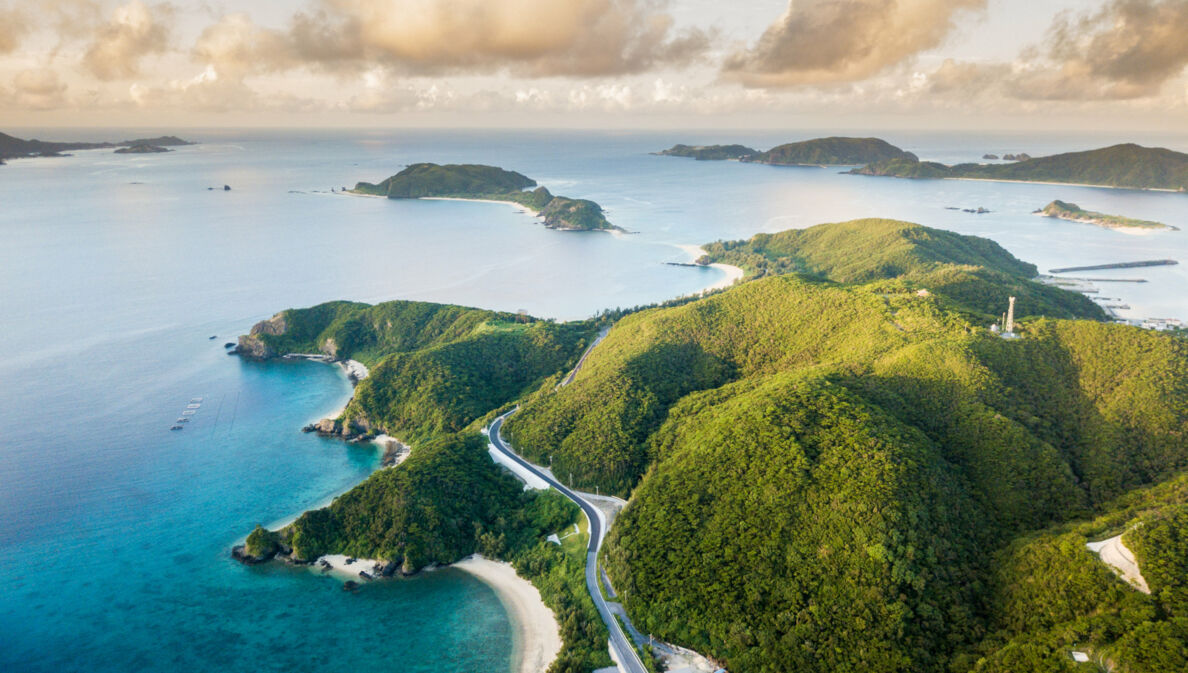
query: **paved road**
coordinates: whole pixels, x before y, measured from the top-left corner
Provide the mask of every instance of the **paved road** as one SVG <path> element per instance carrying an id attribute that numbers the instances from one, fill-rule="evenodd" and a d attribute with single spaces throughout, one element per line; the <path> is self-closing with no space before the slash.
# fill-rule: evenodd
<path id="1" fill-rule="evenodd" d="M 516 410 L 512 410 L 494 420 L 489 429 L 489 440 L 495 448 L 531 472 L 535 474 L 579 506 L 588 518 L 590 526 L 590 534 L 586 566 L 586 584 L 592 599 L 610 633 L 610 642 L 626 673 L 648 673 L 634 648 L 610 610 L 598 586 L 597 575 L 598 571 L 597 556 L 605 534 L 599 512 L 592 504 L 522 458 L 503 442 L 500 433 L 503 421 Z"/>
<path id="2" fill-rule="evenodd" d="M 601 329 L 597 337 L 588 347 L 582 355 L 574 368 L 566 378 L 560 383 L 558 387 L 562 387 L 571 383 L 584 364 L 589 355 L 594 349 L 607 335 L 610 329 L 609 326 Z"/>

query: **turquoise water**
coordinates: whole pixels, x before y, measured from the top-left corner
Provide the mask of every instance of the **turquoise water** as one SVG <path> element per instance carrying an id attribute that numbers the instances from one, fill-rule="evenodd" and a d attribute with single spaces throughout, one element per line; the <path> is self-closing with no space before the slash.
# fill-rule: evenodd
<path id="1" fill-rule="evenodd" d="M 1042 267 L 1168 257 L 1188 262 L 1188 231 L 1138 236 L 1037 218 L 1029 213 L 1058 197 L 1091 209 L 1168 222 L 1188 230 L 1188 196 L 1087 188 L 966 182 L 919 182 L 838 175 L 839 171 L 683 160 L 649 155 L 676 142 L 743 142 L 759 148 L 820 133 L 592 133 L 194 131 L 203 144 L 156 156 L 82 152 L 71 158 L 20 160 L 0 169 L 0 468 L 0 671 L 244 670 L 508 670 L 512 645 L 508 617 L 490 588 L 453 569 L 343 593 L 340 582 L 301 569 L 243 567 L 229 560 L 227 550 L 256 523 L 271 523 L 321 503 L 364 478 L 378 464 L 375 450 L 302 435 L 297 428 L 342 406 L 351 391 L 338 369 L 313 363 L 249 364 L 224 355 L 223 344 L 277 310 L 335 299 L 444 301 L 567 319 L 694 292 L 721 279 L 719 271 L 664 265 L 689 259 L 677 246 L 858 217 L 886 216 L 988 237 Z M 330 188 L 381 179 L 416 161 L 494 163 L 535 177 L 556 193 L 598 200 L 629 236 L 551 232 L 508 206 L 457 202 L 400 202 L 329 194 Z M 987 151 L 1044 153 L 1094 147 L 1133 138 L 886 134 L 882 136 L 931 160 L 972 161 Z M 1187 266 L 1142 270 L 1151 283 L 1109 288 L 1138 315 L 1188 318 Z M 24 137 L 115 139 L 149 132 L 10 131 Z M 188 402 L 204 398 L 184 431 L 168 430 Z M 1136 139 L 1186 151 L 1187 138 Z M 991 208 L 983 217 L 946 210 L 946 206 Z"/>

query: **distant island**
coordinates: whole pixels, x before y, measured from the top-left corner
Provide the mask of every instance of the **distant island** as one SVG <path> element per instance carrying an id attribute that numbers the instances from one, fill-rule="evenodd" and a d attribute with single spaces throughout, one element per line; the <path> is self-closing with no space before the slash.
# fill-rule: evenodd
<path id="1" fill-rule="evenodd" d="M 716 160 L 736 160 L 759 153 L 758 150 L 739 144 L 723 145 L 693 146 L 681 144 L 676 144 L 672 148 L 655 153 L 661 156 L 671 156 L 692 158 L 699 161 Z"/>
<path id="2" fill-rule="evenodd" d="M 1188 191 L 1188 154 L 1162 148 L 1148 148 L 1133 144 L 1121 144 L 1101 149 L 1034 158 L 1025 155 L 1006 155 L 1005 159 L 1017 159 L 1016 163 L 991 165 L 970 163 L 951 166 L 935 162 L 923 162 L 915 159 L 895 158 L 877 161 L 849 172 L 850 174 L 923 179 L 972 179 L 1056 183 L 1136 189 Z"/>
<path id="3" fill-rule="evenodd" d="M 137 154 L 158 153 L 171 152 L 172 150 L 158 145 L 144 144 L 137 144 L 115 150 L 114 153 L 119 154 Z"/>
<path id="4" fill-rule="evenodd" d="M 1151 229 L 1178 230 L 1178 228 L 1163 223 L 1104 214 L 1099 212 L 1087 211 L 1072 203 L 1056 200 L 1034 213 L 1049 217 L 1114 229 Z"/>
<path id="5" fill-rule="evenodd" d="M 524 206 L 543 219 L 547 228 L 570 231 L 623 231 L 606 219 L 601 206 L 593 201 L 554 195 L 534 180 L 519 173 L 488 165 L 418 163 L 410 166 L 377 184 L 359 182 L 350 193 L 385 197 L 391 199 L 410 199 L 435 198 L 509 202 Z M 537 187 L 531 191 L 524 191 L 532 187 Z"/>
<path id="6" fill-rule="evenodd" d="M 64 152 L 79 150 L 122 148 L 153 147 L 157 150 L 138 150 L 119 153 L 139 153 L 161 151 L 167 151 L 164 147 L 196 144 L 174 136 L 164 136 L 153 138 L 141 138 L 113 143 L 107 142 L 62 142 L 20 139 L 0 132 L 0 160 L 31 157 L 47 157 L 64 156 Z"/>
<path id="7" fill-rule="evenodd" d="M 919 161 L 916 156 L 878 138 L 829 137 L 784 144 L 765 151 L 758 151 L 742 145 L 726 145 L 692 146 L 679 144 L 658 153 L 665 156 L 691 157 L 700 160 L 719 160 L 736 159 L 744 162 L 791 166 L 847 166 L 864 165 L 887 160 L 902 160 Z"/>

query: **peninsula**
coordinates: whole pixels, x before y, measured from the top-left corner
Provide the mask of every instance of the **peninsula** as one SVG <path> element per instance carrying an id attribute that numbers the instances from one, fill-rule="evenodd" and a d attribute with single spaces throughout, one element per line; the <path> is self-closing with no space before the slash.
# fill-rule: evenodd
<path id="1" fill-rule="evenodd" d="M 1188 383 L 1188 352 L 1181 337 L 1103 322 L 1103 311 L 1082 295 L 1033 282 L 1037 269 L 989 240 L 891 220 L 857 220 L 707 245 L 705 258 L 743 265 L 751 279 L 720 292 L 563 324 L 478 309 L 412 302 L 370 305 L 340 302 L 285 312 L 255 328 L 243 348 L 262 357 L 297 351 L 358 358 L 372 369 L 337 422 L 342 428 L 399 437 L 413 445 L 411 457 L 278 531 L 254 531 L 247 551 L 306 563 L 334 553 L 384 561 L 380 571 L 408 573 L 475 554 L 507 560 L 536 585 L 563 627 L 557 670 L 587 671 L 606 664 L 607 631 L 590 593 L 616 595 L 639 631 L 703 653 L 730 670 L 905 670 L 940 673 L 991 661 L 986 671 L 1061 670 L 1072 645 L 1093 647 L 1137 671 L 1149 652 L 1180 653 L 1184 635 L 1175 615 L 1188 608 L 1181 587 L 1188 551 L 1174 540 L 1188 509 L 1188 448 L 1175 439 L 1188 431 L 1188 414 L 1179 393 Z M 586 557 L 586 538 L 545 539 L 580 520 L 574 505 L 553 491 L 526 491 L 488 457 L 492 446 L 507 456 L 507 442 L 524 460 L 550 466 L 556 487 L 631 498 L 610 527 L 601 555 Z M 1152 593 L 1133 592 L 1085 544 L 1124 530 Z M 987 328 L 1014 297 L 1017 338 L 1006 340 Z"/>
<path id="2" fill-rule="evenodd" d="M 0 132 L 0 159 L 8 159 L 32 157 L 48 157 L 63 156 L 65 152 L 79 150 L 146 147 L 156 147 L 156 150 L 142 150 L 120 153 L 140 153 L 146 151 L 166 151 L 163 147 L 195 144 L 175 136 L 165 136 L 153 138 L 144 138 L 114 142 L 62 142 L 34 140 L 24 140 Z"/>
<path id="3" fill-rule="evenodd" d="M 1177 227 L 1158 222 L 1136 219 L 1084 210 L 1073 203 L 1055 200 L 1043 208 L 1034 212 L 1046 217 L 1093 225 L 1113 229 L 1173 230 L 1178 230 Z"/>
<path id="4" fill-rule="evenodd" d="M 960 164 L 951 166 L 935 162 L 922 162 L 913 158 L 895 158 L 880 160 L 851 171 L 850 174 L 923 179 L 968 179 L 1031 182 L 1173 191 L 1188 191 L 1188 154 L 1162 148 L 1150 148 L 1132 144 L 1122 144 L 1100 149 L 1035 158 L 1023 158 L 1010 164 Z"/>
<path id="5" fill-rule="evenodd" d="M 898 159 L 916 161 L 916 156 L 878 138 L 829 137 L 784 144 L 765 151 L 758 151 L 742 145 L 721 145 L 699 146 L 678 145 L 658 153 L 665 156 L 691 157 L 700 160 L 719 160 L 736 159 L 743 162 L 790 166 L 853 166 Z"/>
<path id="6" fill-rule="evenodd" d="M 546 227 L 565 231 L 624 231 L 608 221 L 600 205 L 592 201 L 554 195 L 534 180 L 519 173 L 488 165 L 416 163 L 377 184 L 359 182 L 350 193 L 398 199 L 418 199 L 429 198 L 508 202 L 523 206 L 542 218 Z"/>

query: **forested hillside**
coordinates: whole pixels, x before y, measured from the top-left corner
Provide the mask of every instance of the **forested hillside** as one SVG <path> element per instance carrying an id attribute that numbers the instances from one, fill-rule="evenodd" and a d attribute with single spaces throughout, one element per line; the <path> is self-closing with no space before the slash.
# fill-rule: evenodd
<path id="1" fill-rule="evenodd" d="M 570 386 L 527 402 L 505 427 L 518 449 L 583 486 L 632 496 L 610 536 L 605 559 L 612 579 L 642 630 L 714 655 L 738 671 L 965 671 L 976 664 L 999 599 L 987 591 L 1003 568 L 997 560 L 1013 539 L 1059 522 L 1094 516 L 1134 489 L 1170 478 L 1188 465 L 1188 345 L 1180 338 L 1095 321 L 1024 320 L 1019 341 L 1000 340 L 945 297 L 919 295 L 905 277 L 957 258 L 883 246 L 867 248 L 875 269 L 893 259 L 909 271 L 904 277 L 845 285 L 793 275 L 764 278 L 684 306 L 646 311 L 619 320 Z M 1023 282 L 1031 270 L 993 247 L 971 243 L 960 255 L 978 253 L 997 275 Z M 865 269 L 807 255 L 821 269 L 870 281 Z"/>
<path id="2" fill-rule="evenodd" d="M 253 328 L 253 333 L 240 339 L 239 352 L 262 359 L 292 353 L 322 353 L 338 359 L 357 359 L 371 367 L 370 376 L 359 383 L 340 426 L 360 432 L 384 432 L 410 442 L 459 431 L 475 419 L 535 389 L 546 377 L 557 376 L 571 367 L 597 329 L 589 322 L 557 324 L 508 313 L 420 302 L 395 301 L 374 305 L 334 301 L 306 309 L 289 309 Z"/>
<path id="3" fill-rule="evenodd" d="M 991 242 L 899 222 L 866 220 L 711 246 L 710 256 L 745 265 L 756 279 L 708 297 L 629 313 L 617 321 L 569 386 L 555 387 L 597 329 L 593 321 L 560 325 L 475 309 L 401 302 L 377 305 L 334 303 L 280 314 L 259 326 L 245 344 L 261 352 L 318 351 L 363 358 L 374 366 L 344 415 L 344 423 L 376 428 L 416 441 L 412 459 L 377 474 L 324 510 L 304 514 L 284 536 L 302 558 L 331 551 L 401 560 L 409 570 L 431 561 L 450 561 L 475 549 L 514 560 L 528 576 L 548 576 L 546 599 L 564 603 L 567 655 L 556 670 L 590 670 L 604 641 L 591 606 L 581 601 L 580 557 L 538 541 L 565 513 L 522 494 L 491 464 L 473 430 L 490 411 L 520 401 L 503 430 L 518 450 L 577 487 L 631 497 L 603 547 L 606 570 L 640 630 L 710 655 L 735 672 L 990 673 L 1073 670 L 1073 647 L 1104 658 L 1123 673 L 1169 673 L 1186 669 L 1188 538 L 1184 471 L 1188 465 L 1188 342 L 1181 337 L 1085 319 L 1025 318 L 1018 324 L 1019 339 L 1001 339 L 986 328 L 1008 292 L 1019 298 L 1019 313 L 1097 317 L 1074 295 L 1030 282 L 1035 269 Z M 1123 532 L 1147 573 L 1153 595 L 1141 595 L 1113 575 L 1084 544 Z"/>
<path id="4" fill-rule="evenodd" d="M 743 267 L 749 277 L 797 273 L 843 283 L 862 283 L 895 278 L 951 300 L 957 308 L 994 316 L 1002 311 L 1009 296 L 1017 296 L 1022 316 L 1105 319 L 1102 309 L 1082 295 L 1029 281 L 1039 273 L 1034 265 L 1022 262 L 991 240 L 894 220 L 865 219 L 760 235 L 741 241 L 721 241 L 706 245 L 704 263 L 725 263 Z"/>

